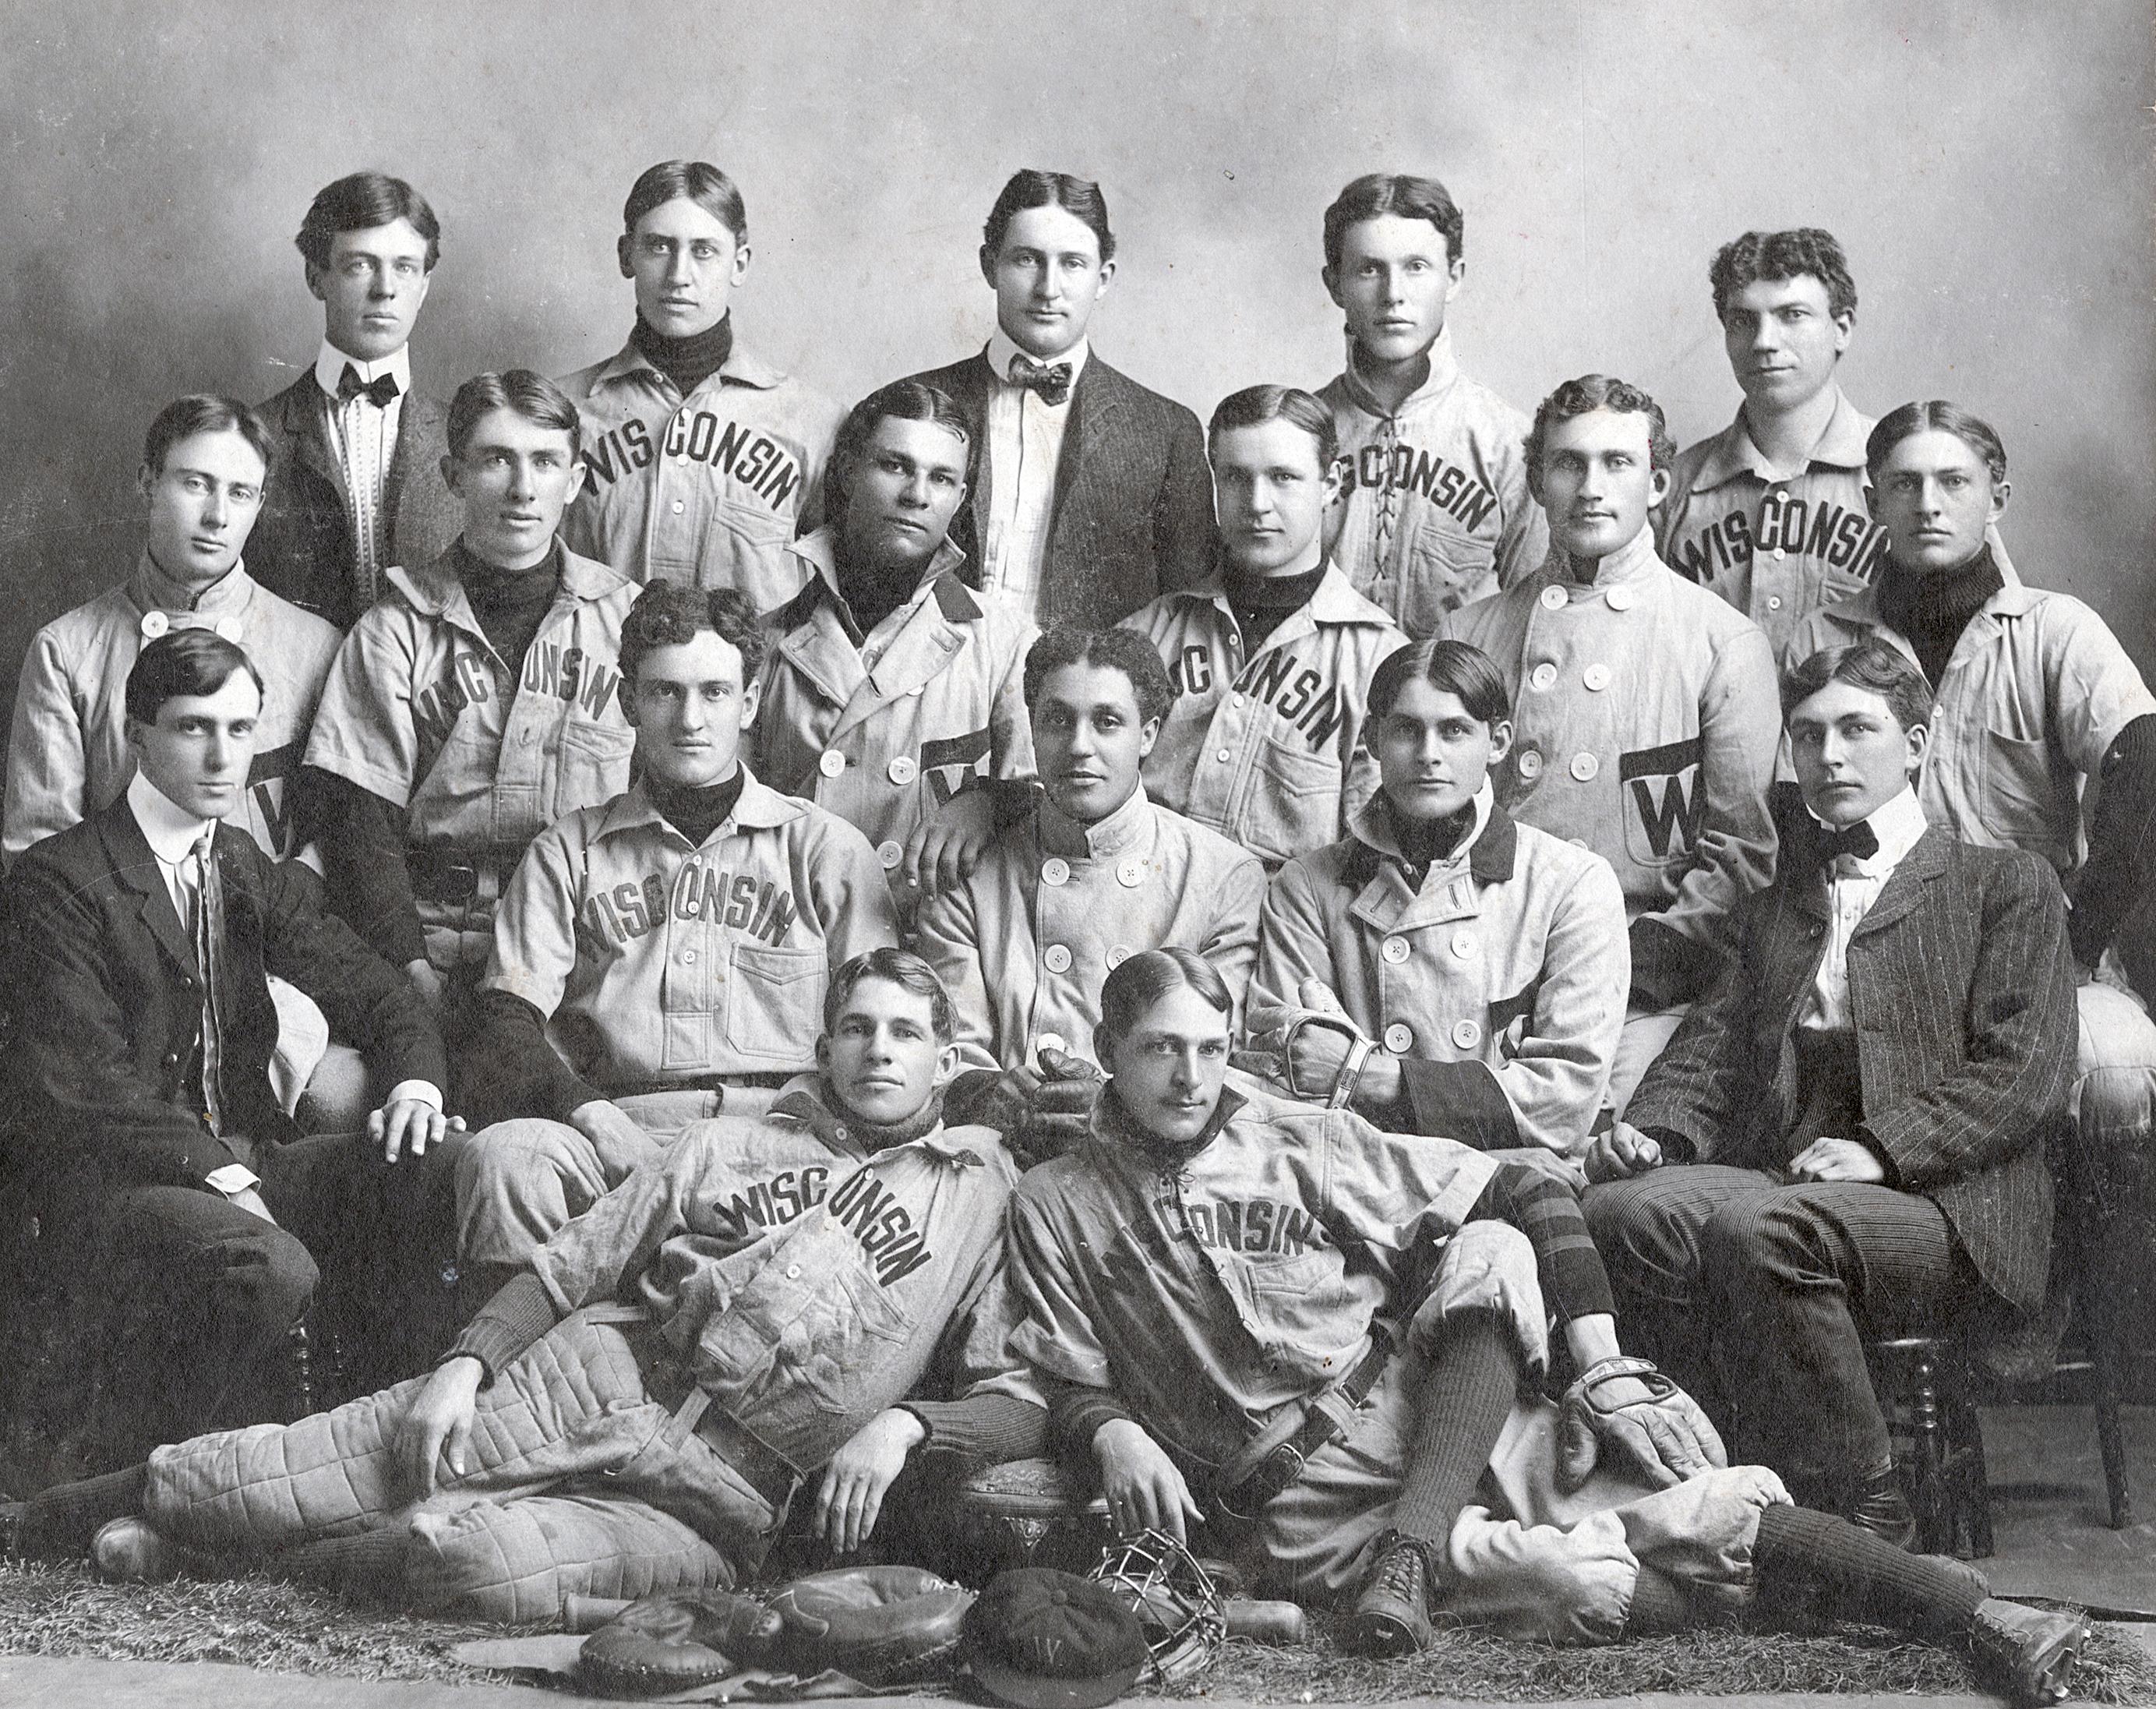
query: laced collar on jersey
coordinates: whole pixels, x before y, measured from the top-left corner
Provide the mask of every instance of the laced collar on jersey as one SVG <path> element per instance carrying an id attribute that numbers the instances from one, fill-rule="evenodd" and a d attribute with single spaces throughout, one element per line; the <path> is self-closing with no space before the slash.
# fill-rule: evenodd
<path id="1" fill-rule="evenodd" d="M 1180 1174 L 1195 1157 L 1206 1149 L 1242 1108 L 1246 1100 L 1233 1089 L 1224 1086 L 1216 1108 L 1202 1131 L 1188 1142 L 1172 1142 L 1163 1140 L 1139 1124 L 1122 1103 L 1111 1077 L 1096 1103 L 1096 1130 L 1101 1137 L 1120 1144 L 1141 1156 L 1152 1169 L 1171 1175 Z"/>

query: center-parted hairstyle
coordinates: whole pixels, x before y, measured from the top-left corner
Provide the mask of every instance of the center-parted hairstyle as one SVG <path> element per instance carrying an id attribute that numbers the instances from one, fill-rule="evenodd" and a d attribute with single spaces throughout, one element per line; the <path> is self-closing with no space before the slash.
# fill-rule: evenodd
<path id="1" fill-rule="evenodd" d="M 1779 281 L 1807 275 L 1818 278 L 1827 291 L 1830 316 L 1855 315 L 1858 295 L 1840 245 L 1830 233 L 1818 228 L 1802 228 L 1770 233 L 1748 231 L 1720 248 L 1710 265 L 1709 275 L 1716 317 L 1723 319 L 1733 295 L 1757 280 Z"/>
<path id="2" fill-rule="evenodd" d="M 551 381 L 531 370 L 514 368 L 499 372 L 482 372 L 465 381 L 454 393 L 448 414 L 444 439 L 452 456 L 461 458 L 479 422 L 488 413 L 505 408 L 541 427 L 566 433 L 569 436 L 572 462 L 582 455 L 582 420 L 575 403 Z"/>
<path id="3" fill-rule="evenodd" d="M 1260 384 L 1241 389 L 1222 400 L 1212 414 L 1207 430 L 1209 449 L 1224 430 L 1255 426 L 1276 419 L 1286 420 L 1306 433 L 1316 442 L 1321 473 L 1329 470 L 1338 455 L 1337 433 L 1331 409 L 1312 393 L 1297 388 L 1273 384 Z"/>
<path id="4" fill-rule="evenodd" d="M 179 398 L 162 409 L 148 428 L 144 444 L 142 464 L 155 475 L 162 472 L 170 449 L 180 441 L 199 434 L 230 431 L 239 435 L 264 464 L 264 487 L 274 468 L 274 443 L 268 429 L 254 409 L 234 398 L 202 393 Z"/>
<path id="5" fill-rule="evenodd" d="M 1135 630 L 1119 628 L 1094 631 L 1070 625 L 1055 625 L 1036 639 L 1028 651 L 1023 670 L 1023 695 L 1029 711 L 1034 706 L 1043 681 L 1052 672 L 1075 664 L 1117 670 L 1130 680 L 1142 723 L 1165 718 L 1176 697 L 1176 690 L 1152 641 Z"/>
<path id="6" fill-rule="evenodd" d="M 1543 457 L 1548 431 L 1554 424 L 1602 409 L 1620 413 L 1642 413 L 1649 418 L 1650 468 L 1666 470 L 1675 460 L 1677 447 L 1669 433 L 1663 409 L 1649 393 L 1621 380 L 1591 373 L 1562 383 L 1540 403 L 1524 445 L 1529 482 L 1538 489 L 1543 471 Z"/>
<path id="7" fill-rule="evenodd" d="M 2002 440 L 1989 423 L 1947 400 L 1928 400 L 1905 403 L 1892 411 L 1875 425 L 1866 444 L 1866 473 L 1875 485 L 1888 456 L 1902 440 L 1928 430 L 1945 431 L 1960 439 L 1985 463 L 1994 486 L 2006 481 L 2007 456 Z"/>
<path id="8" fill-rule="evenodd" d="M 643 659 L 658 648 L 689 643 L 701 632 L 711 631 L 741 653 L 744 688 L 758 684 L 770 645 L 770 634 L 758 623 L 757 612 L 746 595 L 733 588 L 706 588 L 664 580 L 648 583 L 624 618 L 617 656 L 625 691 L 634 686 Z"/>
<path id="9" fill-rule="evenodd" d="M 1095 233 L 1103 263 L 1114 258 L 1115 244 L 1104 195 L 1096 182 L 1065 173 L 1025 168 L 1013 175 L 1000 192 L 983 227 L 983 249 L 991 256 L 999 250 L 1009 225 L 1020 211 L 1055 205 L 1070 213 Z"/>
<path id="10" fill-rule="evenodd" d="M 1920 668 L 1893 646 L 1874 637 L 1852 644 L 1822 649 L 1789 669 L 1781 680 L 1781 701 L 1784 721 L 1804 701 L 1832 682 L 1841 682 L 1881 695 L 1904 730 L 1930 725 L 1933 710 L 1933 694 Z"/>
<path id="11" fill-rule="evenodd" d="M 1100 1027 L 1116 1039 L 1125 1039 L 1160 999 L 1178 988 L 1189 988 L 1224 1017 L 1233 1018 L 1234 1002 L 1231 992 L 1213 964 L 1194 950 L 1178 946 L 1146 951 L 1130 956 L 1109 973 L 1101 989 Z"/>
<path id="12" fill-rule="evenodd" d="M 1345 187 L 1323 215 L 1323 251 L 1327 267 L 1339 268 L 1346 231 L 1356 223 L 1390 215 L 1405 219 L 1425 219 L 1435 225 L 1445 239 L 1449 259 L 1456 262 L 1464 255 L 1464 217 L 1445 187 L 1435 178 L 1402 174 L 1371 173 L 1357 178 Z"/>
<path id="13" fill-rule="evenodd" d="M 426 242 L 425 269 L 431 273 L 439 257 L 439 223 L 430 205 L 407 181 L 375 171 L 361 171 L 341 178 L 321 189 L 311 203 L 293 241 L 310 268 L 320 273 L 329 268 L 333 237 L 341 232 L 372 229 L 405 218 Z"/>
<path id="14" fill-rule="evenodd" d="M 1414 644 L 1390 654 L 1372 675 L 1367 693 L 1366 729 L 1374 731 L 1377 724 L 1389 714 L 1407 683 L 1421 679 L 1442 691 L 1455 694 L 1469 716 L 1490 726 L 1510 719 L 1512 711 L 1504 678 L 1494 662 L 1477 647 L 1455 639 L 1435 639 Z"/>
<path id="15" fill-rule="evenodd" d="M 886 981 L 929 1001 L 933 1035 L 939 1044 L 948 1044 L 955 1039 L 955 1016 L 949 994 L 931 964 L 916 953 L 886 945 L 851 957 L 832 975 L 823 1008 L 823 1029 L 827 1036 L 834 1033 L 848 1001 L 857 986 L 871 978 Z"/>
<path id="16" fill-rule="evenodd" d="M 738 244 L 748 239 L 745 207 L 738 187 L 725 171 L 706 162 L 675 159 L 658 163 L 640 174 L 632 187 L 623 208 L 624 235 L 633 234 L 639 220 L 651 211 L 675 199 L 686 199 L 699 206 L 727 228 Z"/>
<path id="17" fill-rule="evenodd" d="M 975 470 L 971 429 L 964 411 L 947 393 L 921 380 L 910 378 L 891 382 L 872 393 L 853 406 L 839 429 L 825 473 L 825 520 L 835 525 L 842 521 L 849 499 L 854 465 L 879 423 L 887 418 L 931 423 L 954 434 L 965 451 L 965 475 L 970 486 Z"/>
<path id="18" fill-rule="evenodd" d="M 125 686 L 126 717 L 146 725 L 154 724 L 163 705 L 172 699 L 211 695 L 223 689 L 236 672 L 244 671 L 254 680 L 259 695 L 267 696 L 263 675 L 242 647 L 203 626 L 173 629 L 145 644 L 130 670 Z"/>

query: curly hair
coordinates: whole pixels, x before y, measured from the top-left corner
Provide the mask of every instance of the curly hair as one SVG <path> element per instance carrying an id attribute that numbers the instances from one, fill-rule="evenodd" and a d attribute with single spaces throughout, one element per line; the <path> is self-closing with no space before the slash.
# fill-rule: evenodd
<path id="1" fill-rule="evenodd" d="M 1603 409 L 1621 413 L 1641 413 L 1649 418 L 1650 468 L 1666 470 L 1675 460 L 1677 447 L 1668 431 L 1663 410 L 1650 394 L 1619 379 L 1594 373 L 1563 382 L 1541 403 L 1524 444 L 1530 486 L 1539 491 L 1547 434 L 1553 424 Z"/>

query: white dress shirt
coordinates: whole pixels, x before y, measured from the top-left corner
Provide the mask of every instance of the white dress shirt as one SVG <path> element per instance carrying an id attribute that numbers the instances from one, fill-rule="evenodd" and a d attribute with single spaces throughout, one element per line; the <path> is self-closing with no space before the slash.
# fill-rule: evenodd
<path id="1" fill-rule="evenodd" d="M 1072 391 L 1060 406 L 1050 406 L 1037 392 L 1009 379 L 1014 358 L 1034 359 L 1017 346 L 999 327 L 986 347 L 985 358 L 998 381 L 988 398 L 987 423 L 989 512 L 982 550 L 983 585 L 1018 599 L 1029 618 L 1036 615 L 1060 455 L 1075 389 L 1089 353 L 1085 339 L 1049 362 L 1070 364 Z"/>
<path id="2" fill-rule="evenodd" d="M 1829 918 L 1825 947 L 1814 983 L 1798 1019 L 1800 1028 L 1819 1030 L 1845 1030 L 1851 1026 L 1846 958 L 1852 932 L 1876 901 L 1889 878 L 1927 830 L 1928 823 L 1913 788 L 1906 788 L 1867 817 L 1879 846 L 1871 856 L 1835 855 L 1825 873 Z"/>
<path id="3" fill-rule="evenodd" d="M 343 470 L 365 605 L 379 598 L 388 548 L 386 496 L 403 403 L 410 387 L 408 346 L 372 363 L 350 357 L 325 340 L 318 354 L 314 376 L 325 397 L 330 435 Z M 364 393 L 341 403 L 336 395 L 341 375 L 348 365 L 365 384 L 387 373 L 397 382 L 397 395 L 386 407 L 377 405 Z"/>

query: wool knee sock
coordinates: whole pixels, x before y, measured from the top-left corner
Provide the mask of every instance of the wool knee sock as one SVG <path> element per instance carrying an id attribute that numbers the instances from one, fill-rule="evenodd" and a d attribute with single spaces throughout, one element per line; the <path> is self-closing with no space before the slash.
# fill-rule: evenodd
<path id="1" fill-rule="evenodd" d="M 280 1549 L 269 1555 L 264 1564 L 275 1573 L 346 1591 L 353 1591 L 393 1600 L 403 1586 L 405 1553 L 412 1538 L 401 1524 L 347 1537 L 319 1539 Z"/>
<path id="2" fill-rule="evenodd" d="M 1964 1632 L 1989 1591 L 1982 1575 L 1959 1561 L 1908 1552 L 1839 1517 L 1799 1507 L 1776 1504 L 1762 1511 L 1754 1555 L 1755 1578 L 1763 1591 L 1815 1588 L 1825 1594 L 1827 1613 L 1835 1619 L 1863 1621 L 1933 1636 Z"/>
<path id="3" fill-rule="evenodd" d="M 124 1469 L 73 1482 L 56 1485 L 30 1497 L 24 1504 L 19 1534 L 19 1547 L 26 1556 L 61 1558 L 86 1556 L 96 1532 L 110 1520 L 140 1513 L 146 1486 L 147 1464 L 139 1463 Z"/>
<path id="4" fill-rule="evenodd" d="M 1440 1558 L 1457 1516 L 1472 1499 L 1517 1396 L 1522 1364 L 1508 1327 L 1495 1314 L 1479 1311 L 1456 1314 L 1445 1323 L 1442 1341 L 1428 1363 L 1416 1399 L 1413 1429 L 1393 1524 L 1407 1536 L 1435 1546 Z"/>

